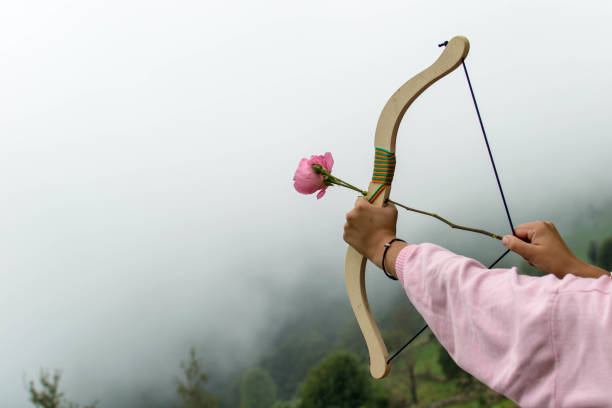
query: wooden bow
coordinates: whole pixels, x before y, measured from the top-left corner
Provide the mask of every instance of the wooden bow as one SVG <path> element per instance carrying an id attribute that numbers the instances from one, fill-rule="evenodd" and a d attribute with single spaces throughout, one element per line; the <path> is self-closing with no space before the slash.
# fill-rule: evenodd
<path id="1" fill-rule="evenodd" d="M 410 79 L 393 94 L 384 106 L 378 121 L 375 136 L 375 146 L 394 153 L 397 133 L 401 121 L 407 109 L 418 96 L 432 84 L 457 68 L 467 56 L 469 49 L 469 41 L 464 36 L 458 36 L 451 39 L 438 59 L 430 66 Z M 390 371 L 389 354 L 369 306 L 365 285 L 365 268 L 367 259 L 349 245 L 347 252 L 345 266 L 345 277 L 348 294 L 353 310 L 367 345 L 370 358 L 370 371 L 372 376 L 377 379 L 385 377 Z M 389 195 L 391 186 L 389 184 L 373 203 L 381 207 Z M 380 187 L 379 183 L 371 182 L 368 189 L 369 197 Z"/>

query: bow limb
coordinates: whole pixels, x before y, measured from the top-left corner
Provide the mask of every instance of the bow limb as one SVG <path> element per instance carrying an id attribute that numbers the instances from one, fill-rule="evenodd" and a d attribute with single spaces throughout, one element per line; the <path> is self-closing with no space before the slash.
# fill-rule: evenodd
<path id="1" fill-rule="evenodd" d="M 396 91 L 387 102 L 382 111 L 378 121 L 375 136 L 375 147 L 379 147 L 394 153 L 397 133 L 400 123 L 406 111 L 415 99 L 432 84 L 458 67 L 468 54 L 469 43 L 466 37 L 458 36 L 450 40 L 440 57 L 429 67 L 409 80 Z M 365 268 L 367 259 L 349 245 L 346 257 L 345 270 L 345 277 L 348 294 L 353 310 L 367 345 L 370 358 L 370 372 L 373 377 L 379 379 L 384 377 L 390 372 L 390 364 L 387 360 L 389 354 L 369 306 L 365 285 Z M 389 184 L 373 203 L 381 207 L 389 195 L 391 186 Z M 369 197 L 380 187 L 379 183 L 371 182 L 368 189 Z"/>

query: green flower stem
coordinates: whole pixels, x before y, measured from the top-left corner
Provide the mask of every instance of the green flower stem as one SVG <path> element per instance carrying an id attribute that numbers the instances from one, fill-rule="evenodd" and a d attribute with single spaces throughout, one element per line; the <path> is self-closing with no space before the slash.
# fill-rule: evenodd
<path id="1" fill-rule="evenodd" d="M 323 174 L 325 177 L 325 182 L 345 187 L 358 192 L 365 196 L 367 195 L 367 191 L 362 190 L 357 187 L 350 184 L 332 175 L 324 169 L 319 165 L 313 165 L 313 169 L 319 174 Z"/>
<path id="2" fill-rule="evenodd" d="M 502 239 L 502 236 L 489 232 L 485 230 L 462 226 L 451 222 L 442 217 L 437 214 L 409 207 L 389 199 L 386 201 L 410 211 L 430 216 L 439 220 L 453 228 L 481 234 L 500 240 Z M 363 196 L 367 196 L 367 191 L 362 190 L 332 175 L 320 166 L 314 164 L 313 169 L 319 174 L 323 174 L 325 177 L 325 182 L 334 185 L 338 185 L 358 192 Z"/>
<path id="3" fill-rule="evenodd" d="M 332 183 L 341 186 L 345 187 L 360 193 L 363 196 L 367 196 L 367 191 L 362 190 L 348 183 L 347 183 L 340 179 L 334 177 L 333 180 L 330 180 Z"/>
<path id="4" fill-rule="evenodd" d="M 451 227 L 451 228 L 474 232 L 481 234 L 486 235 L 495 239 L 501 240 L 502 238 L 500 235 L 492 233 L 482 229 L 477 229 L 463 226 L 455 224 L 436 214 L 408 207 L 400 203 L 394 201 L 388 198 L 387 202 L 394 204 L 403 208 L 407 210 L 430 216 L 435 218 L 443 222 Z"/>

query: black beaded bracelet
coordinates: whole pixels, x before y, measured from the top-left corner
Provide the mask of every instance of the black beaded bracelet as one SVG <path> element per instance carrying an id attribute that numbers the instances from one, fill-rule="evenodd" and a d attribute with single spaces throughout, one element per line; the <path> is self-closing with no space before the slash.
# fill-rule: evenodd
<path id="1" fill-rule="evenodd" d="M 385 268 L 385 259 L 387 252 L 393 243 L 397 241 L 406 243 L 404 242 L 407 242 L 403 240 L 398 238 L 395 238 L 388 242 L 388 243 L 384 244 L 385 248 L 383 254 L 382 261 L 381 266 L 382 264 L 382 269 L 386 276 L 391 279 L 394 280 L 398 280 L 397 278 L 387 272 Z"/>

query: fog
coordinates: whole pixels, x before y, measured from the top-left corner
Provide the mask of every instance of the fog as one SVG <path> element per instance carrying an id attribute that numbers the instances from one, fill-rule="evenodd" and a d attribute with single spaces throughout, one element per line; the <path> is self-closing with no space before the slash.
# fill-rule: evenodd
<path id="1" fill-rule="evenodd" d="M 172 381 L 192 344 L 202 352 L 206 366 L 219 375 L 257 360 L 282 322 L 308 303 L 294 301 L 296 294 L 316 287 L 321 298 L 345 298 L 343 269 L 345 248 L 342 238 L 343 217 L 355 201 L 355 193 L 331 187 L 321 200 L 295 193 L 291 180 L 300 157 L 332 151 L 335 175 L 365 188 L 371 175 L 374 131 L 382 106 L 398 87 L 438 58 L 438 43 L 462 34 L 472 43 L 467 64 L 515 224 L 540 219 L 554 220 L 562 228 L 590 208 L 599 208 L 612 200 L 609 168 L 612 92 L 610 39 L 612 5 L 606 1 L 326 2 L 169 1 L 7 1 L 0 8 L 0 255 L 0 405 L 27 407 L 26 381 L 37 376 L 41 367 L 63 369 L 62 387 L 71 401 L 87 402 L 100 398 L 102 407 L 119 406 L 150 392 L 150 399 L 172 395 Z M 506 234 L 508 227 L 463 72 L 457 70 L 425 92 L 408 111 L 398 133 L 398 162 L 392 198 L 407 205 L 436 212 L 458 223 Z M 415 214 L 400 214 L 400 235 L 412 242 L 434 241 L 458 250 L 472 237 L 449 231 L 446 226 Z M 491 254 L 502 251 L 498 243 L 475 237 Z"/>

